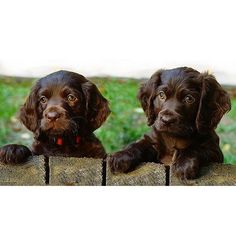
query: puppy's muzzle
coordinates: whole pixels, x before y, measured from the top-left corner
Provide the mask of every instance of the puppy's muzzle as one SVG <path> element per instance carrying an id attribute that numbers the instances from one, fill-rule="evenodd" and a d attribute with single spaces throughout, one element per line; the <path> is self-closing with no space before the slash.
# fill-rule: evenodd
<path id="1" fill-rule="evenodd" d="M 178 118 L 177 114 L 174 114 L 176 113 L 169 110 L 164 110 L 159 113 L 159 119 L 160 121 L 163 125 L 167 125 L 176 124 L 178 120 L 177 116 Z"/>
<path id="2" fill-rule="evenodd" d="M 52 106 L 48 108 L 44 111 L 43 115 L 44 117 L 47 121 L 48 122 L 55 122 L 62 118 L 63 120 L 66 116 L 66 112 L 65 109 L 61 108 L 63 107 L 57 106 Z"/>

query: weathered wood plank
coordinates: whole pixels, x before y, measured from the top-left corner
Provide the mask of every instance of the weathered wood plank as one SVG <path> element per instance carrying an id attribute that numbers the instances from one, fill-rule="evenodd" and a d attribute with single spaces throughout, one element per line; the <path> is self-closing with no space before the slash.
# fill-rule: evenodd
<path id="1" fill-rule="evenodd" d="M 184 185 L 205 186 L 223 186 L 223 185 L 227 186 L 232 185 L 236 185 L 236 167 L 235 165 L 223 164 L 212 164 L 212 165 L 205 167 L 202 168 L 200 173 L 200 177 L 196 179 L 192 180 L 187 180 L 183 181 L 179 179 L 173 174 L 172 170 L 170 170 L 170 185 Z"/>
<path id="2" fill-rule="evenodd" d="M 145 186 L 161 186 L 166 185 L 166 176 L 165 169 L 164 165 L 153 163 L 144 163 L 139 166 L 133 171 L 125 174 L 121 173 L 117 174 L 112 174 L 109 169 L 107 166 L 106 186 L 107 185 L 118 185 Z"/>
<path id="3" fill-rule="evenodd" d="M 49 176 L 49 185 L 66 185 L 97 186 L 102 185 L 102 159 L 85 158 L 63 157 L 49 157 L 49 167 L 50 171 Z"/>
<path id="4" fill-rule="evenodd" d="M 28 161 L 26 163 L 14 165 L 10 165 L 0 164 L 0 185 L 23 186 L 41 185 L 45 185 L 45 174 L 44 161 L 44 157 L 42 156 L 33 156 L 35 157 L 30 157 Z"/>

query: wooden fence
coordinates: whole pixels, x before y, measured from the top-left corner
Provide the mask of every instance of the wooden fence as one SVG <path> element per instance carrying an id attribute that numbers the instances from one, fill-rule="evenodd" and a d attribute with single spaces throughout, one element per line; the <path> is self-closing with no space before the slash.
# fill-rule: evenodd
<path id="1" fill-rule="evenodd" d="M 12 166 L 0 164 L 0 185 L 49 185 L 72 186 L 76 185 L 85 186 L 112 186 L 116 185 L 121 186 L 125 185 L 138 186 L 157 186 L 180 185 L 236 185 L 236 165 L 220 164 L 213 164 L 207 167 L 202 168 L 200 178 L 183 182 L 176 178 L 172 173 L 171 167 L 166 167 L 162 164 L 150 163 L 144 163 L 133 171 L 127 174 L 112 174 L 104 161 L 97 159 L 88 158 L 58 157 L 33 156 L 27 163 Z"/>

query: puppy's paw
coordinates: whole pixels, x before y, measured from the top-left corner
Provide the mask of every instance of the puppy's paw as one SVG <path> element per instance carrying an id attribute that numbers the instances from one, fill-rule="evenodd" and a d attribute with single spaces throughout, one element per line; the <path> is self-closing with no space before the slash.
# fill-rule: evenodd
<path id="1" fill-rule="evenodd" d="M 174 163 L 172 168 L 173 168 L 174 173 L 179 179 L 183 180 L 190 179 L 194 179 L 198 177 L 199 173 L 199 167 L 200 169 L 199 160 L 196 158 L 187 158 L 181 157 L 177 159 L 175 163 Z"/>
<path id="2" fill-rule="evenodd" d="M 25 146 L 21 145 L 13 144 L 9 144 L 11 145 L 7 145 L 0 148 L 0 162 L 4 163 L 5 164 L 16 164 L 25 162 L 28 158 L 28 157 L 32 155 L 31 151 Z"/>
<path id="3" fill-rule="evenodd" d="M 108 160 L 109 166 L 112 173 L 126 173 L 132 170 L 133 166 L 134 166 L 135 158 L 133 154 L 132 153 L 125 150 L 123 151 L 117 152 L 111 155 L 110 156 Z"/>

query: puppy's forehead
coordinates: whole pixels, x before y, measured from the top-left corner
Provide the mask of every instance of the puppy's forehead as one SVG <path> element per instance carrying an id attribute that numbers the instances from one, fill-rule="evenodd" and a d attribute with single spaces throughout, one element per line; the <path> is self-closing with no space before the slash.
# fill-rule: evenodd
<path id="1" fill-rule="evenodd" d="M 44 77 L 38 81 L 38 85 L 39 84 L 41 88 L 53 89 L 54 90 L 59 90 L 65 87 L 68 87 L 76 89 L 80 88 L 82 84 L 88 81 L 86 78 L 79 74 L 73 72 L 65 71 L 60 71 L 47 75 L 49 76 Z"/>
<path id="2" fill-rule="evenodd" d="M 177 90 L 181 88 L 192 88 L 199 89 L 200 85 L 201 85 L 201 81 L 199 78 L 199 72 L 194 70 L 188 70 L 185 68 L 176 68 L 178 69 L 167 70 L 163 71 L 161 75 L 161 84 L 164 85 L 165 85 L 174 90 Z"/>
<path id="3" fill-rule="evenodd" d="M 181 68 L 177 68 L 173 69 L 165 70 L 162 71 L 161 78 L 164 80 L 169 80 L 173 78 L 184 77 L 185 73 L 186 75 L 185 71 L 185 67 Z"/>

